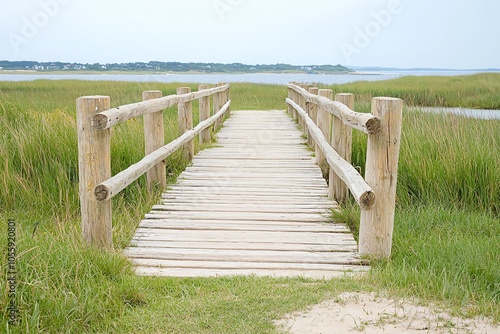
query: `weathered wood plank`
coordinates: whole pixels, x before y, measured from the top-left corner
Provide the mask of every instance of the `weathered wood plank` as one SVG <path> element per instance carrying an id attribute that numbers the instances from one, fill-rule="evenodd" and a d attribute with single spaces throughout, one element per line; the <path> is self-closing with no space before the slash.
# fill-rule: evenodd
<path id="1" fill-rule="evenodd" d="M 198 219 L 229 220 L 233 219 L 242 220 L 251 220 L 280 221 L 292 221 L 315 222 L 324 222 L 327 218 L 327 214 L 322 215 L 318 214 L 310 214 L 302 213 L 298 214 L 276 213 L 248 212 L 191 212 L 173 212 L 157 210 L 153 210 L 144 216 L 147 219 L 162 219 L 166 218 L 177 219 L 183 218 Z"/>
<path id="2" fill-rule="evenodd" d="M 204 261 L 209 260 L 225 262 L 249 262 L 272 263 L 307 263 L 351 265 L 361 264 L 361 260 L 351 252 L 311 252 L 289 251 L 281 251 L 239 250 L 235 251 L 231 250 L 193 249 L 176 249 L 131 247 L 126 249 L 126 255 L 131 258 L 139 258 L 169 260 Z"/>
<path id="3" fill-rule="evenodd" d="M 322 264 L 324 263 L 272 263 L 250 262 L 241 262 L 191 261 L 159 260 L 156 260 L 137 258 L 132 261 L 140 266 L 147 267 L 174 268 L 194 268 L 217 269 L 253 269 L 276 270 L 313 270 L 334 271 L 357 270 L 363 271 L 364 267 L 352 265 Z"/>
<path id="4" fill-rule="evenodd" d="M 323 232 L 328 233 L 349 233 L 349 230 L 345 226 L 336 224 L 320 224 L 294 223 L 258 222 L 233 221 L 227 222 L 203 220 L 203 221 L 195 220 L 167 220 L 154 219 L 150 220 L 142 220 L 139 226 L 142 228 L 181 230 L 198 230 L 245 231 L 263 231 L 286 232 L 304 232 L 319 233 Z"/>
<path id="5" fill-rule="evenodd" d="M 133 239 L 131 243 L 131 247 L 151 248 L 168 248 L 191 249 L 210 249 L 233 250 L 270 250 L 293 251 L 304 251 L 327 252 L 332 252 L 336 251 L 343 252 L 355 252 L 357 248 L 356 244 L 351 242 L 341 243 L 333 245 L 309 244 L 273 243 L 237 241 L 232 242 L 228 241 L 224 242 L 210 241 L 187 241 L 171 240 L 167 242 L 163 241 L 147 240 L 146 241 Z"/>
<path id="6" fill-rule="evenodd" d="M 126 253 L 136 266 L 136 272 L 141 275 L 175 276 L 182 277 L 236 275 L 282 276 L 300 276 L 316 278 L 329 278 L 342 275 L 346 272 L 364 272 L 368 269 L 358 257 L 357 244 L 347 227 L 342 224 L 327 223 L 331 210 L 337 207 L 336 203 L 328 199 L 328 187 L 311 151 L 304 146 L 304 139 L 285 112 L 236 111 L 217 135 L 218 139 L 217 147 L 205 150 L 194 157 L 192 164 L 162 196 L 162 202 L 145 215 Z"/>
<path id="7" fill-rule="evenodd" d="M 355 242 L 351 235 L 344 233 L 329 233 L 307 232 L 298 233 L 288 232 L 266 231 L 212 231 L 208 230 L 199 232 L 193 231 L 171 230 L 142 228 L 138 228 L 134 240 L 178 241 L 191 241 L 234 242 L 239 241 L 264 243 L 275 243 L 279 242 L 285 244 L 312 244 L 331 245 Z"/>
<path id="8" fill-rule="evenodd" d="M 182 277 L 209 277 L 232 276 L 251 276 L 264 277 L 269 276 L 278 278 L 279 277 L 303 277 L 311 279 L 324 279 L 326 280 L 339 277 L 349 276 L 353 274 L 349 268 L 344 271 L 325 271 L 303 270 L 279 270 L 275 269 L 271 270 L 241 269 L 211 269 L 201 268 L 203 269 L 193 268 L 171 268 L 167 269 L 151 267 L 142 267 L 140 266 L 136 268 L 136 273 L 139 275 L 151 276 Z"/>

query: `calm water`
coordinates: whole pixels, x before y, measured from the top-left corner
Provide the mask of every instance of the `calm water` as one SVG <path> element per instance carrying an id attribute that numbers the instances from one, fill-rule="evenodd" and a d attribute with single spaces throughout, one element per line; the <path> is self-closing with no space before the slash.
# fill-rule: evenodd
<path id="1" fill-rule="evenodd" d="M 280 84 L 284 85 L 293 82 L 327 84 L 325 85 L 340 84 L 361 81 L 375 81 L 392 79 L 408 75 L 419 76 L 440 75 L 445 76 L 468 75 L 478 73 L 478 71 L 400 71 L 396 72 L 377 72 L 361 74 L 336 75 L 326 74 L 264 74 L 260 73 L 254 74 L 146 74 L 142 75 L 126 74 L 91 74 L 87 75 L 69 74 L 0 74 L 0 81 L 32 81 L 40 79 L 61 80 L 116 81 L 122 81 L 143 83 L 147 82 L 170 83 L 176 82 L 183 83 L 199 83 L 206 84 L 222 82 L 232 83 L 239 82 L 244 82 L 262 84 Z M 468 117 L 491 119 L 500 119 L 500 110 L 480 110 L 457 108 L 426 108 L 426 111 L 433 112 L 447 112 L 455 114 L 459 114 Z"/>
<path id="2" fill-rule="evenodd" d="M 0 81 L 31 81 L 39 79 L 60 80 L 69 79 L 78 80 L 101 81 L 153 82 L 168 83 L 176 82 L 183 83 L 193 83 L 191 82 L 206 84 L 211 83 L 226 82 L 231 83 L 238 82 L 242 82 L 266 84 L 287 84 L 290 82 L 313 83 L 317 83 L 329 85 L 334 84 L 340 84 L 358 81 L 375 81 L 392 79 L 407 75 L 425 76 L 430 75 L 467 75 L 477 73 L 477 71 L 402 71 L 398 72 L 375 72 L 367 74 L 351 74 L 343 75 L 321 74 L 264 74 L 260 73 L 252 74 L 146 74 L 142 75 L 126 74 L 91 74 L 87 75 L 67 74 L 0 74 Z"/>

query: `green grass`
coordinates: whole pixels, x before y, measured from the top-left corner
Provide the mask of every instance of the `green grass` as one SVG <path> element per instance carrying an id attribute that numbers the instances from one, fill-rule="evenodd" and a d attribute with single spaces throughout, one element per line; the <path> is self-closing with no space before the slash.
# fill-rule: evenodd
<path id="1" fill-rule="evenodd" d="M 77 97 L 85 95 L 109 95 L 113 106 L 139 101 L 143 90 L 161 89 L 164 95 L 173 94 L 180 84 L 56 81 L 41 81 L 0 84 L 0 222 L 14 217 L 18 223 L 18 297 L 23 325 L 8 330 L 4 313 L 8 301 L 4 279 L 0 279 L 0 331 L 18 333 L 135 333 L 140 331 L 150 333 L 274 333 L 272 321 L 286 313 L 304 308 L 343 291 L 384 290 L 399 296 L 415 296 L 427 301 L 440 303 L 464 315 L 484 315 L 500 321 L 500 219 L 499 214 L 500 192 L 500 121 L 471 120 L 456 116 L 428 114 L 405 109 L 399 173 L 393 254 L 390 260 L 374 262 L 371 274 L 360 280 L 311 281 L 300 279 L 276 279 L 249 277 L 193 279 L 151 278 L 135 277 L 129 262 L 119 253 L 129 242 L 140 219 L 158 199 L 159 192 L 149 194 L 144 191 L 145 179 L 141 178 L 113 199 L 114 244 L 117 252 L 105 253 L 86 246 L 80 239 L 75 102 Z M 408 77 L 386 82 L 362 83 L 331 86 L 337 92 L 356 93 L 356 110 L 368 111 L 371 97 L 377 95 L 397 96 L 414 105 L 500 108 L 500 75 L 482 74 L 473 76 L 440 78 L 427 77 L 417 78 Z M 231 84 L 232 109 L 285 109 L 286 86 Z M 142 120 L 133 120 L 113 130 L 112 149 L 112 168 L 114 174 L 143 157 Z M 353 148 L 353 164 L 364 168 L 366 137 L 355 132 Z M 165 115 L 167 141 L 176 137 L 176 109 L 168 109 Z M 168 159 L 168 174 L 173 180 L 186 164 L 177 154 Z M 356 206 L 349 204 L 339 217 L 349 222 L 355 234 L 358 221 Z M 3 271 L 7 262 L 6 233 L 0 232 L 0 261 Z M 194 111 L 196 121 L 198 108 L 195 102 Z"/>
<path id="2" fill-rule="evenodd" d="M 369 103 L 372 97 L 377 96 L 382 96 L 395 97 L 403 99 L 407 105 L 418 106 L 451 107 L 463 107 L 479 109 L 495 109 L 500 110 L 500 97 L 498 93 L 500 89 L 499 73 L 482 73 L 468 76 L 457 76 L 447 77 L 425 76 L 419 77 L 411 76 L 407 76 L 392 80 L 387 81 L 369 82 L 358 82 L 339 85 L 335 85 L 328 87 L 334 90 L 334 94 L 347 92 L 355 94 L 357 102 Z"/>

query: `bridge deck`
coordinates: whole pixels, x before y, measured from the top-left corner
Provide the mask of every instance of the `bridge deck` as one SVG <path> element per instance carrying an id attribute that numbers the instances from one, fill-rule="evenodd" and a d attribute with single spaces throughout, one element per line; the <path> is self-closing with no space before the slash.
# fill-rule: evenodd
<path id="1" fill-rule="evenodd" d="M 135 263 L 138 274 L 148 275 L 194 277 L 198 276 L 239 275 L 302 276 L 317 278 L 328 278 L 342 274 L 346 271 L 365 271 L 368 267 L 362 266 L 357 253 L 357 245 L 349 230 L 343 225 L 330 222 L 328 216 L 335 203 L 328 199 L 327 185 L 314 161 L 312 153 L 305 145 L 301 133 L 284 111 L 236 111 L 227 121 L 219 133 L 216 147 L 204 150 L 195 157 L 192 164 L 180 176 L 176 185 L 171 186 L 163 196 L 162 205 L 156 205 L 141 223 L 126 254 Z"/>

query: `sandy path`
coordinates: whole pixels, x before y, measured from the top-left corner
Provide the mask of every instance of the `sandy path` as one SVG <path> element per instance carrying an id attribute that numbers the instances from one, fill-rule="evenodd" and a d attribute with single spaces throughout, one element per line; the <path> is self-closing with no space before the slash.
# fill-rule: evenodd
<path id="1" fill-rule="evenodd" d="M 335 300 L 324 302 L 315 306 L 309 312 L 287 315 L 284 319 L 276 321 L 276 325 L 289 333 L 299 334 L 362 333 L 376 334 L 381 333 L 385 334 L 408 333 L 448 333 L 500 334 L 500 327 L 493 325 L 486 319 L 460 319 L 443 312 L 437 311 L 429 307 L 418 306 L 401 300 L 393 300 L 380 297 L 373 293 L 344 293 Z"/>

